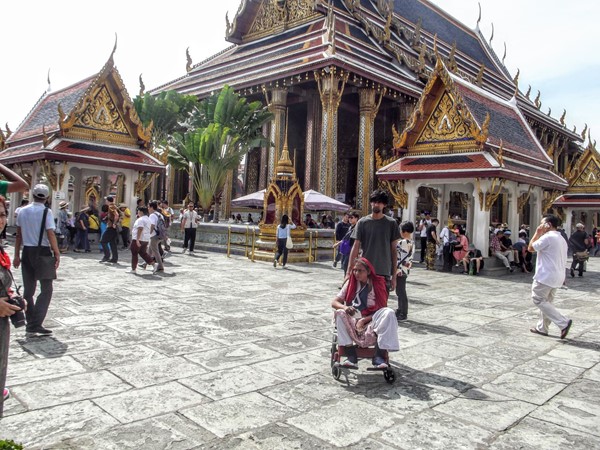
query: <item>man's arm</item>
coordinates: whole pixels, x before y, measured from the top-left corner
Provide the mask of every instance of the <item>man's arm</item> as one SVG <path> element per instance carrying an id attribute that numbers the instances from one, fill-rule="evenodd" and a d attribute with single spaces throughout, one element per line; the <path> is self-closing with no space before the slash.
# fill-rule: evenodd
<path id="1" fill-rule="evenodd" d="M 349 260 L 346 276 L 347 278 L 351 274 L 353 267 L 354 261 L 358 256 L 360 250 L 361 244 L 360 240 L 355 240 L 349 256 Z"/>
<path id="2" fill-rule="evenodd" d="M 21 227 L 17 225 L 17 233 L 15 241 L 15 247 L 14 252 L 13 265 L 15 268 L 19 268 L 20 264 L 20 250 L 22 242 L 21 231 Z"/>
<path id="3" fill-rule="evenodd" d="M 536 251 L 533 246 L 533 245 L 539 238 L 545 234 L 548 229 L 548 228 L 544 222 L 543 224 L 541 224 L 537 227 L 534 235 L 531 239 L 528 246 L 528 250 L 532 253 Z"/>
<path id="4" fill-rule="evenodd" d="M 7 167 L 0 163 L 0 173 L 8 180 L 7 193 L 18 192 L 22 192 L 30 188 L 29 184 L 20 176 L 16 173 Z"/>
<path id="5" fill-rule="evenodd" d="M 51 247 L 56 261 L 55 265 L 55 269 L 58 269 L 60 262 L 60 253 L 57 242 L 56 236 L 53 230 L 48 229 L 47 231 L 48 239 L 50 246 Z"/>

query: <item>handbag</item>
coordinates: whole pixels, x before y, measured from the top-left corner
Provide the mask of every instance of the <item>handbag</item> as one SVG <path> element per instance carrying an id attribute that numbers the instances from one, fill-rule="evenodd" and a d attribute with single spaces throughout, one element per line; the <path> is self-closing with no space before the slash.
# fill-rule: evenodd
<path id="1" fill-rule="evenodd" d="M 586 249 L 585 251 L 575 252 L 574 255 L 577 261 L 582 261 L 580 262 L 587 261 L 589 258 L 589 253 Z"/>
<path id="2" fill-rule="evenodd" d="M 287 236 L 286 245 L 286 247 L 289 251 L 289 249 L 293 249 L 293 243 L 292 239 L 290 235 Z"/>
<path id="3" fill-rule="evenodd" d="M 45 208 L 43 215 L 37 247 L 37 254 L 35 258 L 35 278 L 38 280 L 53 280 L 57 278 L 56 273 L 56 258 L 52 255 L 44 255 L 39 253 L 47 251 L 49 247 L 41 247 L 42 240 L 45 230 L 45 224 L 48 211 L 48 208 Z"/>

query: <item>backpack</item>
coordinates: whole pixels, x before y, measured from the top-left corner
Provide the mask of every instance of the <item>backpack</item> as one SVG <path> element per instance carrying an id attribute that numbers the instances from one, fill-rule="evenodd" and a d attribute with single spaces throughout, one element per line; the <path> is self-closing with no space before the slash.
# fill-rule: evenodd
<path id="1" fill-rule="evenodd" d="M 156 236 L 161 240 L 163 240 L 167 238 L 167 230 L 164 217 L 162 213 L 158 212 L 153 213 L 156 215 L 157 219 L 157 223 L 155 229 Z"/>
<path id="2" fill-rule="evenodd" d="M 349 229 L 348 231 L 342 240 L 342 241 L 339 247 L 339 252 L 343 255 L 349 255 L 353 246 L 350 243 L 351 239 L 352 229 Z"/>
<path id="3" fill-rule="evenodd" d="M 91 214 L 88 216 L 89 226 L 89 230 L 96 231 L 99 229 L 99 221 L 98 217 L 93 214 Z"/>

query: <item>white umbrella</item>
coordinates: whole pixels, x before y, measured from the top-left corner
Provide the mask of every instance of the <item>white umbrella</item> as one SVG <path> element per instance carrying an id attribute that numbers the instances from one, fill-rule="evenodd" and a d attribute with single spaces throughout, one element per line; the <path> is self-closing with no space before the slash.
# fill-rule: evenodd
<path id="1" fill-rule="evenodd" d="M 330 197 L 313 190 L 304 191 L 304 209 L 314 211 L 331 211 L 344 212 L 350 210 L 350 206 Z M 231 205 L 235 207 L 262 207 L 264 204 L 264 197 L 266 189 L 261 190 L 236 199 L 232 200 Z"/>
<path id="2" fill-rule="evenodd" d="M 235 207 L 263 207 L 264 201 L 264 196 L 267 189 L 264 189 L 232 200 L 231 205 Z"/>
<path id="3" fill-rule="evenodd" d="M 304 208 L 308 210 L 319 211 L 331 211 L 344 212 L 350 210 L 351 206 L 313 190 L 304 191 Z"/>

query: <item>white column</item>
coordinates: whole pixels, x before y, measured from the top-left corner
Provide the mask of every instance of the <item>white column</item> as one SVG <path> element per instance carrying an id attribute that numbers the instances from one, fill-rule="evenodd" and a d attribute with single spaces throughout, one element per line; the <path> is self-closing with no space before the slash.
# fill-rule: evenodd
<path id="1" fill-rule="evenodd" d="M 438 192 L 438 201 L 439 199 L 438 208 L 438 217 L 440 224 L 442 228 L 447 225 L 448 217 L 448 208 L 449 194 L 448 190 L 445 185 L 437 186 Z"/>
<path id="2" fill-rule="evenodd" d="M 124 184 L 125 182 L 124 197 L 124 203 L 126 203 L 132 213 L 135 211 L 137 199 L 134 194 L 134 184 L 137 179 L 137 172 L 133 170 L 129 169 L 123 171 L 125 177 Z"/>
<path id="3" fill-rule="evenodd" d="M 507 188 L 509 194 L 508 211 L 508 224 L 510 229 L 515 233 L 518 231 L 520 224 L 519 225 L 518 202 L 518 198 L 519 192 L 517 187 L 517 183 L 513 181 L 509 181 Z"/>
<path id="4" fill-rule="evenodd" d="M 564 208 L 565 220 L 563 224 L 563 227 L 568 237 L 569 236 L 570 236 L 572 232 L 572 220 L 573 212 L 574 212 L 572 208 Z"/>
<path id="5" fill-rule="evenodd" d="M 479 196 L 477 190 L 474 188 L 473 197 L 473 219 L 472 242 L 482 253 L 484 257 L 488 255 L 489 241 L 490 212 L 480 207 Z M 481 187 L 484 192 L 487 191 L 488 187 L 485 182 L 481 181 Z"/>
<path id="6" fill-rule="evenodd" d="M 403 211 L 402 217 L 402 221 L 411 221 L 415 224 L 416 217 L 416 213 L 418 197 L 418 185 L 413 181 L 410 180 L 405 182 L 405 190 L 408 194 L 408 198 L 407 207 Z"/>
<path id="7" fill-rule="evenodd" d="M 535 187 L 532 191 L 530 199 L 530 215 L 531 219 L 530 228 L 532 234 L 533 232 L 541 222 L 542 212 L 542 204 L 543 192 L 541 187 Z"/>

